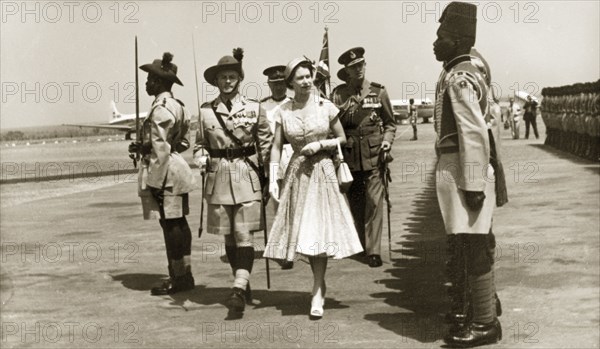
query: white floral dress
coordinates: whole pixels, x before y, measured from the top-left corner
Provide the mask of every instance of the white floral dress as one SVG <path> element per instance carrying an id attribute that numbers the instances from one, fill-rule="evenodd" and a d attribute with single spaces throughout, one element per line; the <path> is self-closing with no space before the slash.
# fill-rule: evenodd
<path id="1" fill-rule="evenodd" d="M 321 151 L 309 157 L 300 155 L 301 149 L 307 144 L 314 141 L 325 140 L 331 132 L 331 126 L 337 119 L 338 110 L 333 103 L 325 99 L 311 100 L 300 110 L 293 110 L 293 99 L 284 103 L 275 111 L 275 121 L 282 125 L 284 136 L 292 146 L 294 152 L 286 171 L 280 197 L 280 203 L 269 235 L 264 257 L 292 261 L 297 253 L 310 256 L 320 255 L 340 259 L 359 253 L 362 249 L 349 207 L 344 195 L 340 193 L 331 152 Z"/>

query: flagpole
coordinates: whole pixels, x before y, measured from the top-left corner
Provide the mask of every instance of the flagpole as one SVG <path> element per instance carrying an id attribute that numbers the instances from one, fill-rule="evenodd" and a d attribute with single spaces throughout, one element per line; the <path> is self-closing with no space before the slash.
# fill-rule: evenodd
<path id="1" fill-rule="evenodd" d="M 329 59 L 329 43 L 328 28 L 329 27 L 325 26 L 325 31 L 327 38 L 327 56 Z M 329 79 L 327 79 L 328 89 L 328 90 L 331 94 L 331 71 L 330 69 L 329 75 L 330 75 Z M 326 97 L 329 98 L 329 96 Z"/>

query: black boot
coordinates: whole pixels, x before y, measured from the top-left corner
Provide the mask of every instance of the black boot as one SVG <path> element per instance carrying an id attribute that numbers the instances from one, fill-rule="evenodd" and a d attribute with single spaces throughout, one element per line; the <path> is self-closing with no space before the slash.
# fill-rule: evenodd
<path id="1" fill-rule="evenodd" d="M 467 348 L 496 343 L 502 339 L 502 329 L 499 321 L 497 319 L 489 324 L 483 324 L 473 323 L 466 326 L 463 330 L 456 333 L 451 333 L 444 338 L 444 342 L 451 347 Z"/>
<path id="2" fill-rule="evenodd" d="M 194 289 L 195 287 L 194 279 L 191 273 L 176 277 L 164 283 L 160 286 L 154 287 L 151 290 L 151 295 L 157 296 L 164 295 L 169 295 Z"/>
<path id="3" fill-rule="evenodd" d="M 245 302 L 246 292 L 242 289 L 237 287 L 233 287 L 232 292 L 230 296 L 227 300 L 226 305 L 231 311 L 238 312 L 242 313 L 245 309 Z"/>

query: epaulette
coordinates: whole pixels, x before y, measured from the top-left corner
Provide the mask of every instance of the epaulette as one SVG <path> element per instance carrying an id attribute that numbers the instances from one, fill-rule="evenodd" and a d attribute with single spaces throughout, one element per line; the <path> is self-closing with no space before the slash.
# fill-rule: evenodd
<path id="1" fill-rule="evenodd" d="M 371 86 L 372 86 L 379 89 L 383 89 L 386 88 L 382 85 L 378 83 L 374 82 L 370 82 Z"/>
<path id="2" fill-rule="evenodd" d="M 210 102 L 206 102 L 202 103 L 201 108 L 211 108 L 212 101 L 208 101 Z"/>
<path id="3" fill-rule="evenodd" d="M 336 91 L 341 90 L 347 87 L 348 85 L 345 83 L 343 83 L 337 86 L 332 90 L 330 94 L 331 94 L 332 97 Z"/>
<path id="4" fill-rule="evenodd" d="M 174 99 L 183 107 L 185 107 L 185 105 L 181 100 L 177 99 Z"/>
<path id="5" fill-rule="evenodd" d="M 267 96 L 269 97 L 266 97 L 260 100 L 259 102 L 261 103 L 265 102 L 271 98 L 271 96 Z"/>
<path id="6" fill-rule="evenodd" d="M 250 102 L 259 103 L 259 101 L 258 100 L 253 98 L 245 97 L 246 101 Z"/>

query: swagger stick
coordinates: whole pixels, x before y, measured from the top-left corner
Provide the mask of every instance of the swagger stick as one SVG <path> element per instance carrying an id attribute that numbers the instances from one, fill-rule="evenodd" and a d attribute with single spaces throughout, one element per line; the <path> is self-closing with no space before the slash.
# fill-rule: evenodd
<path id="1" fill-rule="evenodd" d="M 266 211 L 266 207 L 265 202 L 261 194 L 261 217 L 263 221 L 263 228 L 264 236 L 265 248 L 266 250 L 268 236 L 267 231 Z M 265 257 L 266 268 L 267 288 L 270 289 L 270 275 L 269 260 L 270 259 Z"/>
<path id="2" fill-rule="evenodd" d="M 201 109 L 199 97 L 199 89 L 197 71 L 197 65 L 195 51 L 195 42 L 193 32 L 192 35 L 192 41 L 194 64 L 195 81 L 196 87 L 196 91 L 198 114 L 198 123 L 199 133 L 196 135 L 204 138 L 203 125 L 201 114 Z M 205 173 L 201 171 L 202 198 L 201 200 L 200 225 L 198 231 L 198 238 L 200 238 L 203 231 L 204 202 L 204 198 L 205 190 L 204 191 L 205 183 Z M 204 154 L 204 147 L 200 150 L 203 157 Z"/>
<path id="3" fill-rule="evenodd" d="M 263 175 L 265 173 L 264 166 L 264 159 L 260 148 L 260 144 L 258 136 L 258 121 L 254 128 L 253 135 L 258 161 L 258 166 L 255 168 L 250 160 L 246 159 L 247 163 L 251 166 L 253 170 L 257 170 L 257 175 L 261 178 L 260 182 L 261 190 L 261 217 L 263 224 L 263 228 L 265 248 L 266 249 L 268 238 L 267 228 L 266 211 L 266 206 L 268 201 L 263 194 L 266 184 L 268 187 L 268 182 Z M 270 274 L 269 259 L 265 257 L 266 270 L 267 284 L 267 288 L 270 289 Z M 259 112 L 259 119 L 261 117 Z"/>
<path id="4" fill-rule="evenodd" d="M 391 206 L 389 194 L 389 182 L 391 182 L 391 174 L 390 170 L 388 166 L 388 159 L 389 154 L 386 152 L 381 152 L 379 162 L 380 160 L 381 174 L 383 176 L 384 186 L 384 190 L 385 198 L 387 205 L 387 215 L 388 237 L 388 251 L 390 262 L 392 257 L 391 235 Z"/>

